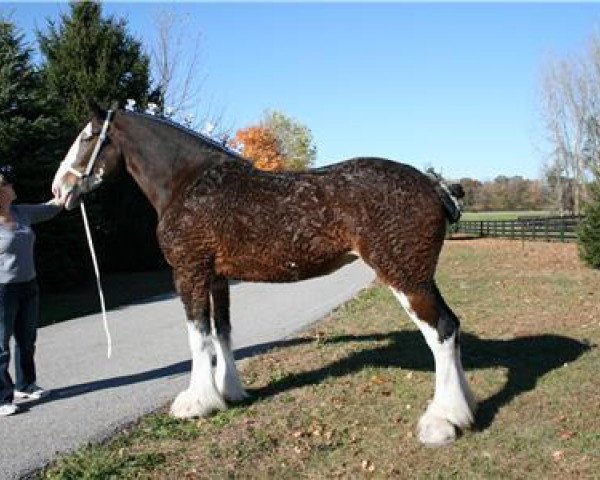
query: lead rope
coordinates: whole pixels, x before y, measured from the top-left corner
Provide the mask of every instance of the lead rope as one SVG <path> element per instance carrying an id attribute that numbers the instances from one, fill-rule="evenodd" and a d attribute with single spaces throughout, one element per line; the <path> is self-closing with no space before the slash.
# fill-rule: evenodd
<path id="1" fill-rule="evenodd" d="M 107 341 L 107 358 L 110 359 L 112 352 L 112 342 L 107 319 L 104 297 L 101 284 L 99 268 L 92 240 L 88 219 L 85 208 L 83 198 L 80 203 L 80 207 L 87 239 L 91 255 L 96 277 L 96 281 L 99 295 L 102 312 L 103 324 Z"/>

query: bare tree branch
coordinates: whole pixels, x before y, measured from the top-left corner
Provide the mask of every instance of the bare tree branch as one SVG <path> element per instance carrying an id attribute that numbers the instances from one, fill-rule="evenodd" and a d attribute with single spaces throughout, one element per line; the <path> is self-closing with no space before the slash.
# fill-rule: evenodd
<path id="1" fill-rule="evenodd" d="M 201 32 L 194 29 L 188 16 L 165 10 L 159 10 L 154 16 L 156 36 L 151 48 L 151 54 L 155 86 L 161 90 L 163 108 L 170 110 L 170 115 L 187 124 L 193 129 L 200 130 L 208 123 L 214 124 L 216 133 L 221 134 L 226 131 L 221 127 L 223 121 L 223 112 L 215 109 L 212 101 L 206 101 L 203 92 L 206 76 L 202 71 L 202 58 L 201 54 L 202 38 Z"/>

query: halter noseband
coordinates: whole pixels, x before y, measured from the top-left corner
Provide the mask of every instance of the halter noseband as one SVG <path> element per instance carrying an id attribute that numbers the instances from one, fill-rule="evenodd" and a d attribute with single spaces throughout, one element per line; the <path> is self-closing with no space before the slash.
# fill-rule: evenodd
<path id="1" fill-rule="evenodd" d="M 98 138 L 91 156 L 88 161 L 88 163 L 84 172 L 81 172 L 71 166 L 68 167 L 67 171 L 73 174 L 80 179 L 80 181 L 82 184 L 89 180 L 91 172 L 99 154 L 100 150 L 104 143 L 106 139 L 108 130 L 113 112 L 113 110 L 108 110 L 107 114 Z"/>

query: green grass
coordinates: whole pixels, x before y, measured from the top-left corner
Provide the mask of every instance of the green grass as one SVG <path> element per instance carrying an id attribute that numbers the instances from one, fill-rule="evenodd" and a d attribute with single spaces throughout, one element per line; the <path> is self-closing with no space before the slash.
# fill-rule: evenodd
<path id="1" fill-rule="evenodd" d="M 498 220 L 515 220 L 521 217 L 526 217 L 549 216 L 552 212 L 544 211 L 501 211 L 479 212 L 467 212 L 469 211 L 463 213 L 461 220 L 466 221 L 475 221 Z"/>
<path id="2" fill-rule="evenodd" d="M 169 418 L 165 409 L 145 417 L 103 445 L 91 445 L 61 459 L 40 474 L 40 478 L 60 479 L 83 478 L 432 478 L 518 479 L 525 478 L 597 478 L 600 470 L 600 379 L 598 375 L 600 331 L 600 272 L 583 268 L 573 245 L 481 240 L 448 243 L 442 254 L 438 278 L 440 288 L 462 321 L 462 355 L 468 379 L 479 401 L 478 430 L 467 432 L 448 448 L 426 449 L 416 440 L 415 427 L 432 394 L 433 359 L 420 334 L 405 316 L 387 287 L 375 284 L 301 336 L 281 342 L 277 348 L 246 361 L 242 373 L 252 400 L 207 419 L 183 422 Z"/>

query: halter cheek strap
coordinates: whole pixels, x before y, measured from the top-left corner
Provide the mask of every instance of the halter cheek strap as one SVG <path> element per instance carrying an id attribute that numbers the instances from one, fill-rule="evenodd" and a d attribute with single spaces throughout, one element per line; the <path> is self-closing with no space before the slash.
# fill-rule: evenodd
<path id="1" fill-rule="evenodd" d="M 107 114 L 100 133 L 91 155 L 84 173 L 81 172 L 70 166 L 67 170 L 74 175 L 82 180 L 89 177 L 95 163 L 99 154 L 100 150 L 106 139 L 108 129 L 113 112 L 113 110 L 108 110 Z"/>

